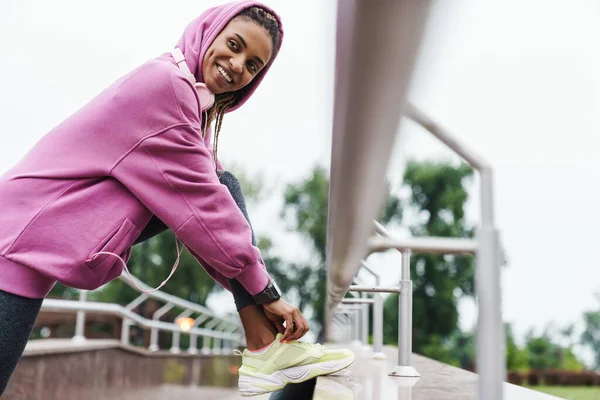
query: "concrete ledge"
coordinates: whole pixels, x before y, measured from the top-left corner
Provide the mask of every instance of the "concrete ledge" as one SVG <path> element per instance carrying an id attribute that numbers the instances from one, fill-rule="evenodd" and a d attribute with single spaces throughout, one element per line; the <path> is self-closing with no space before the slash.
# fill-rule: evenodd
<path id="1" fill-rule="evenodd" d="M 113 399 L 132 399 L 136 393 L 159 390 L 162 385 L 197 386 L 209 386 L 227 388 L 237 388 L 237 370 L 241 362 L 241 357 L 233 355 L 172 354 L 167 351 L 153 352 L 131 346 L 124 346 L 117 340 L 91 340 L 76 344 L 68 340 L 42 340 L 30 342 L 2 398 L 4 400 L 55 400 L 84 399 L 88 400 Z"/>
<path id="2" fill-rule="evenodd" d="M 233 353 L 229 354 L 201 354 L 203 353 L 191 354 L 183 349 L 180 353 L 174 354 L 167 350 L 163 350 L 152 352 L 145 348 L 129 345 L 123 345 L 120 341 L 113 339 L 97 339 L 87 340 L 83 342 L 74 342 L 69 339 L 48 339 L 44 340 L 33 340 L 28 342 L 24 352 L 23 357 L 28 357 L 40 355 L 58 354 L 62 354 L 111 349 L 119 349 L 147 357 L 171 357 L 175 356 L 179 358 L 198 358 L 233 357 Z"/>

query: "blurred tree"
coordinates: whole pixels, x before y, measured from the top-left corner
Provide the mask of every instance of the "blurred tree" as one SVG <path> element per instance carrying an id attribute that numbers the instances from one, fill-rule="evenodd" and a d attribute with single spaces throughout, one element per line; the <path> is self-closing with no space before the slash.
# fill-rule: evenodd
<path id="1" fill-rule="evenodd" d="M 594 356 L 595 368 L 600 370 L 600 310 L 596 311 L 589 311 L 584 313 L 583 317 L 585 329 L 581 336 L 581 344 L 589 348 L 593 352 Z M 600 303 L 600 292 L 596 296 Z"/>
<path id="2" fill-rule="evenodd" d="M 516 344 L 511 324 L 505 324 L 506 350 L 506 366 L 508 371 L 515 371 L 524 372 L 529 369 L 529 356 L 527 348 L 522 349 Z"/>
<path id="3" fill-rule="evenodd" d="M 449 338 L 446 342 L 445 345 L 448 349 L 451 359 L 456 362 L 451 363 L 467 370 L 474 370 L 475 364 L 475 335 L 473 331 L 464 331 L 457 329 Z M 430 357 L 433 357 L 430 352 Z"/>
<path id="4" fill-rule="evenodd" d="M 75 300 L 79 298 L 79 294 L 78 290 L 63 285 L 58 282 L 50 291 L 47 297 L 52 298 L 73 299 Z"/>
<path id="5" fill-rule="evenodd" d="M 560 345 L 556 340 L 550 328 L 547 327 L 542 334 L 538 335 L 534 334 L 533 330 L 530 330 L 525 337 L 525 346 L 528 356 L 528 364 L 531 369 L 543 370 L 548 369 L 555 369 L 575 371 L 580 371 L 586 368 L 584 363 L 580 361 L 574 353 L 571 345 L 567 346 Z"/>
<path id="6" fill-rule="evenodd" d="M 419 254 L 414 254 L 411 258 L 411 279 L 413 283 L 413 351 L 433 357 L 439 354 L 438 346 L 446 341 L 457 329 L 458 316 L 457 303 L 461 296 L 474 296 L 473 267 L 473 256 Z M 468 195 L 465 185 L 473 173 L 472 169 L 464 164 L 457 166 L 446 163 L 410 161 L 407 165 L 404 175 L 404 184 L 410 189 L 411 195 L 405 210 L 413 210 L 421 221 L 410 228 L 413 236 L 430 236 L 468 238 L 473 236 L 473 228 L 466 224 L 464 210 Z M 385 317 L 384 341 L 388 343 L 397 343 L 398 327 L 398 295 L 390 295 L 384 303 Z"/>

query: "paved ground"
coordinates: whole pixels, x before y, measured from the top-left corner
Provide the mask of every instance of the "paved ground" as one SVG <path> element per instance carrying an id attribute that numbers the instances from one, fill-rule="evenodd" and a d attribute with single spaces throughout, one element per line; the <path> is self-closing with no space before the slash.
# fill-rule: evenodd
<path id="1" fill-rule="evenodd" d="M 464 370 L 446 365 L 417 355 L 413 355 L 413 365 L 422 376 L 418 378 L 405 378 L 391 377 L 387 374 L 395 367 L 397 354 L 395 348 L 386 348 L 385 352 L 387 357 L 385 360 L 374 360 L 371 352 L 358 348 L 353 348 L 357 358 L 353 365 L 337 374 L 326 377 L 318 378 L 313 400 L 454 400 L 477 400 L 477 375 Z M 300 387 L 288 386 L 285 392 L 248 398 L 238 395 L 235 390 L 225 390 L 202 388 L 195 389 L 187 388 L 163 388 L 164 399 L 176 398 L 181 400 L 220 399 L 227 400 L 242 399 L 265 400 L 311 400 L 303 395 Z M 554 400 L 558 398 L 513 385 L 505 384 L 504 400 Z"/>
<path id="2" fill-rule="evenodd" d="M 413 365 L 420 374 L 421 378 L 405 378 L 391 377 L 387 374 L 394 369 L 397 359 L 397 350 L 391 347 L 385 347 L 386 358 L 382 360 L 373 358 L 373 354 L 370 350 L 359 347 L 351 347 L 356 355 L 356 360 L 349 368 L 331 376 L 319 378 L 314 389 L 313 400 L 459 400 L 477 400 L 477 375 L 418 355 L 413 355 Z M 306 394 L 306 387 L 312 391 L 311 383 L 302 386 L 290 385 L 278 393 L 251 397 L 244 397 L 238 394 L 236 389 L 197 387 L 165 386 L 153 390 L 117 394 L 128 400 L 160 400 L 164 399 L 193 400 L 236 400 L 241 399 L 264 400 L 311 400 Z M 552 400 L 557 398 L 513 385 L 505 384 L 504 400 Z M 56 340 L 29 344 L 26 353 L 41 354 L 51 351 L 57 347 L 65 347 L 65 342 Z M 70 344 L 70 351 L 80 351 L 86 348 L 101 348 L 114 346 L 115 341 L 93 341 L 77 346 Z"/>

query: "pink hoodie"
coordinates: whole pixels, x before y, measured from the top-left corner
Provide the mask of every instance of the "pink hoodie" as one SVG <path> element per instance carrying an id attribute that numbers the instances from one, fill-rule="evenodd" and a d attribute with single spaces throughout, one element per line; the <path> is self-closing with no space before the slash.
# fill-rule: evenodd
<path id="1" fill-rule="evenodd" d="M 169 52 L 146 63 L 117 81 L 41 139 L 20 162 L 0 178 L 0 290 L 30 298 L 44 298 L 57 281 L 74 288 L 95 289 L 119 276 L 124 266 L 116 257 L 104 254 L 92 258 L 97 252 L 111 252 L 128 261 L 132 245 L 154 213 L 174 232 L 212 277 L 229 289 L 227 278 L 237 278 L 252 295 L 261 292 L 270 280 L 258 249 L 252 245 L 250 227 L 225 186 L 221 185 L 214 170 L 209 134 L 204 140 L 201 133 L 202 119 L 198 94 L 192 84 L 176 65 Z M 237 13 L 255 4 L 276 13 L 255 1 L 241 1 L 209 9 L 188 26 L 178 44 L 192 73 L 202 82 L 202 59 L 213 40 Z M 254 91 L 268 70 L 270 62 L 244 91 L 244 96 L 236 108 L 242 105 Z"/>

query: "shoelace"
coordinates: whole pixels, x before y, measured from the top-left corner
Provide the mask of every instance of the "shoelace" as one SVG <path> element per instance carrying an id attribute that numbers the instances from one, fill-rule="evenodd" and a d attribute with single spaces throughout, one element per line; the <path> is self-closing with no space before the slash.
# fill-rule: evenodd
<path id="1" fill-rule="evenodd" d="M 323 345 L 319 343 L 313 344 L 307 342 L 299 341 L 295 341 L 295 343 L 299 344 L 301 347 L 306 348 L 316 348 L 321 349 L 325 347 Z"/>
<path id="2" fill-rule="evenodd" d="M 156 288 L 152 289 L 143 289 L 138 286 L 132 276 L 124 260 L 118 255 L 114 253 L 110 252 L 96 252 L 92 257 L 93 261 L 97 256 L 102 255 L 108 255 L 116 257 L 123 265 L 131 281 L 138 290 L 145 293 L 151 293 L 157 291 L 165 285 L 172 276 L 178 266 L 183 248 L 180 249 L 179 244 L 179 240 L 176 236 L 177 258 L 168 277 Z"/>
<path id="3" fill-rule="evenodd" d="M 292 341 L 296 344 L 299 344 L 301 347 L 306 348 L 313 348 L 324 349 L 325 347 L 321 344 L 320 343 L 312 344 L 306 342 L 298 341 Z M 237 349 L 233 349 L 233 354 L 239 356 L 243 356 L 243 352 L 242 352 Z"/>

